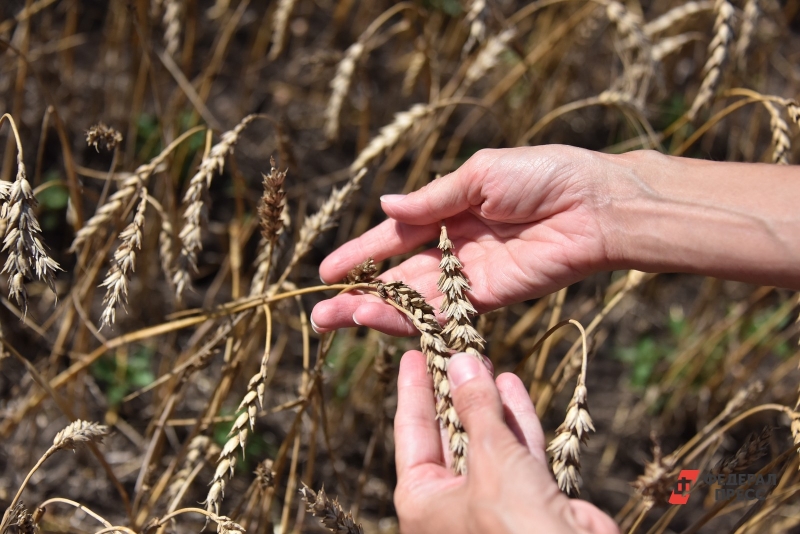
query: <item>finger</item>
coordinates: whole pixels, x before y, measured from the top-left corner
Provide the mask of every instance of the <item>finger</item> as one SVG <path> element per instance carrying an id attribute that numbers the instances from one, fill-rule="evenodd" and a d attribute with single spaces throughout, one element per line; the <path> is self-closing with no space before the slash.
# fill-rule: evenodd
<path id="1" fill-rule="evenodd" d="M 326 283 L 333 283 L 342 279 L 350 269 L 371 257 L 377 262 L 396 255 L 408 252 L 436 238 L 439 233 L 438 225 L 419 226 L 406 224 L 390 219 L 364 233 L 359 237 L 344 244 L 322 261 L 319 270 L 321 279 Z"/>
<path id="2" fill-rule="evenodd" d="M 435 180 L 418 190 L 407 195 L 385 195 L 381 198 L 383 210 L 392 218 L 410 224 L 424 225 L 437 223 L 441 220 L 455 215 L 473 206 L 479 206 L 483 201 L 481 188 L 482 178 L 486 175 L 488 167 L 494 159 L 489 151 L 473 157 L 454 172 Z"/>
<path id="3" fill-rule="evenodd" d="M 436 419 L 432 379 L 428 374 L 424 355 L 418 351 L 408 351 L 401 359 L 398 377 L 398 405 L 394 425 L 397 473 L 399 479 L 415 467 L 426 464 L 444 465 L 438 423 Z"/>
<path id="4" fill-rule="evenodd" d="M 474 356 L 462 352 L 451 357 L 447 365 L 448 378 L 455 409 L 469 436 L 471 447 L 474 442 L 493 448 L 489 443 L 508 438 L 515 442 L 513 435 L 503 421 L 503 408 L 499 393 L 493 379 L 485 366 Z"/>
<path id="5" fill-rule="evenodd" d="M 620 530 L 618 526 L 612 519 L 612 518 L 592 504 L 588 502 L 577 499 L 570 499 L 569 504 L 570 510 L 572 514 L 572 521 L 577 528 L 576 531 L 589 534 L 619 534 Z"/>
<path id="6" fill-rule="evenodd" d="M 545 440 L 542 427 L 529 396 L 528 392 L 519 377 L 511 373 L 505 373 L 496 378 L 496 384 L 500 394 L 506 423 L 520 442 L 527 447 L 533 457 L 544 465 L 548 464 L 545 453 Z"/>
<path id="7" fill-rule="evenodd" d="M 354 327 L 360 325 L 366 326 L 390 335 L 399 336 L 414 336 L 417 332 L 406 316 L 394 308 L 371 295 L 343 294 L 328 300 L 322 301 L 313 308 L 311 315 L 312 326 L 317 333 L 323 333 L 342 328 Z"/>

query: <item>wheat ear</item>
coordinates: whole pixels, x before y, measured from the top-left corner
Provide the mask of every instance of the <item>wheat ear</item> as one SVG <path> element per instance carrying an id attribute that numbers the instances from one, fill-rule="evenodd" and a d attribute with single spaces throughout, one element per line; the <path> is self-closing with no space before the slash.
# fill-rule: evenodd
<path id="1" fill-rule="evenodd" d="M 738 39 L 736 43 L 734 55 L 737 60 L 739 69 L 744 72 L 746 70 L 747 53 L 753 38 L 760 13 L 758 0 L 747 0 L 744 7 L 743 16 Z"/>
<path id="2" fill-rule="evenodd" d="M 163 38 L 165 45 L 165 51 L 169 56 L 174 57 L 177 52 L 180 45 L 181 31 L 181 16 L 183 9 L 182 0 L 164 0 L 164 10 L 162 22 L 164 27 L 164 34 Z"/>
<path id="3" fill-rule="evenodd" d="M 364 149 L 360 152 L 350 168 L 351 172 L 355 174 L 365 168 L 369 163 L 383 152 L 397 143 L 403 134 L 407 132 L 419 121 L 432 112 L 433 107 L 423 104 L 415 104 L 409 110 L 396 113 L 393 122 L 381 128 L 378 135 L 372 139 Z"/>
<path id="4" fill-rule="evenodd" d="M 471 0 L 465 18 L 465 23 L 469 25 L 469 34 L 462 50 L 462 56 L 464 56 L 473 50 L 473 48 L 484 41 L 486 34 L 486 0 Z"/>
<path id="5" fill-rule="evenodd" d="M 145 214 L 148 198 L 146 188 L 141 188 L 141 197 L 132 222 L 120 233 L 119 238 L 121 242 L 114 254 L 109 271 L 101 286 L 106 288 L 106 293 L 103 302 L 104 309 L 100 319 L 103 326 L 110 326 L 115 323 L 117 307 L 127 305 L 128 285 L 131 274 L 135 269 L 136 251 L 141 249 L 142 233 L 145 220 Z"/>
<path id="6" fill-rule="evenodd" d="M 332 92 L 327 106 L 325 112 L 325 119 L 324 132 L 327 139 L 332 140 L 338 137 L 340 123 L 339 118 L 344 100 L 349 90 L 353 74 L 357 63 L 363 54 L 366 46 L 363 42 L 357 41 L 348 48 L 337 67 L 336 73 L 330 84 Z"/>
<path id="7" fill-rule="evenodd" d="M 241 134 L 248 125 L 256 119 L 259 115 L 252 114 L 245 117 L 237 126 L 223 134 L 219 143 L 213 146 L 208 153 L 202 160 L 197 171 L 191 179 L 183 200 L 185 208 L 183 213 L 184 223 L 179 235 L 181 243 L 180 252 L 172 281 L 175 286 L 176 298 L 180 301 L 184 293 L 191 283 L 190 271 L 196 271 L 198 253 L 202 248 L 202 228 L 205 217 L 205 211 L 204 198 L 209 188 L 214 175 L 223 171 L 226 156 L 231 153 Z"/>
<path id="8" fill-rule="evenodd" d="M 701 108 L 709 102 L 721 81 L 723 68 L 728 56 L 729 45 L 733 36 L 731 24 L 734 13 L 734 7 L 726 0 L 716 0 L 714 7 L 716 15 L 714 26 L 714 36 L 708 48 L 709 57 L 703 69 L 705 75 L 698 93 L 688 113 L 689 119 L 694 119 Z"/>
<path id="9" fill-rule="evenodd" d="M 448 431 L 449 441 L 449 448 L 453 456 L 453 469 L 456 474 L 465 474 L 467 469 L 466 459 L 468 444 L 468 438 L 453 405 L 447 373 L 447 363 L 450 357 L 450 349 L 441 334 L 441 328 L 436 320 L 433 309 L 418 292 L 401 282 L 384 283 L 376 284 L 376 294 L 406 314 L 421 335 L 420 342 L 421 349 L 426 358 L 428 370 L 433 377 L 437 417 Z"/>
<path id="10" fill-rule="evenodd" d="M 93 146 L 98 153 L 101 147 L 107 151 L 112 151 L 123 141 L 123 137 L 118 131 L 113 128 L 108 126 L 101 121 L 89 128 L 86 132 L 86 141 L 88 146 Z"/>
<path id="11" fill-rule="evenodd" d="M 785 165 L 789 164 L 788 158 L 791 148 L 791 142 L 789 128 L 786 121 L 783 117 L 779 108 L 772 102 L 768 100 L 761 100 L 770 115 L 770 126 L 772 133 L 773 153 L 772 157 L 773 163 Z"/>
<path id="12" fill-rule="evenodd" d="M 485 341 L 471 324 L 471 317 L 477 314 L 465 292 L 470 290 L 469 282 L 462 272 L 463 266 L 455 254 L 453 242 L 448 238 L 446 226 L 442 223 L 438 247 L 441 251 L 442 258 L 439 265 L 441 273 L 437 283 L 437 288 L 445 296 L 439 311 L 448 319 L 442 331 L 442 335 L 449 347 L 454 351 L 471 353 L 482 360 L 482 353 L 485 347 Z"/>
<path id="13" fill-rule="evenodd" d="M 0 188 L 0 217 L 5 227 L 5 235 L 3 243 L 3 251 L 7 251 L 8 256 L 1 272 L 9 275 L 9 294 L 23 310 L 24 314 L 27 310 L 27 292 L 24 283 L 26 277 L 31 278 L 35 275 L 40 280 L 46 283 L 55 294 L 55 273 L 61 269 L 58 263 L 49 256 L 43 243 L 40 226 L 34 212 L 37 203 L 26 175 L 26 170 L 23 160 L 23 148 L 15 122 L 11 115 L 5 113 L 0 119 L 0 125 L 7 119 L 12 129 L 17 147 L 17 172 L 15 180 L 10 186 L 4 182 Z"/>
<path id="14" fill-rule="evenodd" d="M 577 496 L 580 492 L 580 448 L 582 443 L 586 443 L 589 432 L 595 431 L 591 417 L 588 410 L 587 391 L 585 383 L 588 361 L 585 331 L 578 321 L 570 320 L 581 331 L 583 351 L 581 370 L 575 391 L 569 404 L 564 422 L 557 429 L 555 438 L 551 441 L 547 449 L 552 455 L 552 466 L 559 488 L 570 496 Z"/>
<path id="15" fill-rule="evenodd" d="M 501 54 L 507 47 L 509 42 L 515 37 L 517 32 L 515 28 L 509 28 L 487 40 L 485 45 L 480 51 L 474 61 L 468 69 L 465 75 L 465 84 L 471 84 L 480 79 L 490 70 L 496 66 L 499 60 Z"/>
<path id="16" fill-rule="evenodd" d="M 714 9 L 714 2 L 710 0 L 702 1 L 690 1 L 671 9 L 660 16 L 645 24 L 643 29 L 645 34 L 649 37 L 666 30 L 683 20 L 690 18 L 691 16 L 704 11 L 708 11 Z"/>
<path id="17" fill-rule="evenodd" d="M 273 17 L 272 32 L 272 45 L 267 58 L 271 61 L 275 61 L 282 51 L 284 46 L 286 30 L 288 22 L 297 0 L 280 0 L 278 4 Z"/>
<path id="18" fill-rule="evenodd" d="M 299 491 L 306 503 L 308 512 L 320 519 L 320 521 L 329 531 L 339 534 L 363 534 L 363 530 L 362 526 L 354 521 L 351 513 L 344 511 L 337 498 L 332 500 L 326 495 L 323 487 L 317 492 L 315 492 L 303 483 L 302 487 Z"/>
<path id="19" fill-rule="evenodd" d="M 270 158 L 271 168 L 269 174 L 263 175 L 263 192 L 258 210 L 260 221 L 262 237 L 256 261 L 256 272 L 251 283 L 250 295 L 254 296 L 263 292 L 264 287 L 267 282 L 271 265 L 271 259 L 279 237 L 284 229 L 285 223 L 283 217 L 285 205 L 285 194 L 284 187 L 287 171 L 281 171 L 276 168 L 274 159 Z"/>

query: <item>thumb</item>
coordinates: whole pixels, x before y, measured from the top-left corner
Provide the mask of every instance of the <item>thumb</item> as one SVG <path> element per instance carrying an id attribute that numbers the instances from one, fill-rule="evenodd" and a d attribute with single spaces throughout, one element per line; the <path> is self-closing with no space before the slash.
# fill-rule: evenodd
<path id="1" fill-rule="evenodd" d="M 480 187 L 475 187 L 478 181 L 473 179 L 474 174 L 470 171 L 471 165 L 465 164 L 454 172 L 434 180 L 418 190 L 406 195 L 385 195 L 381 197 L 382 208 L 387 215 L 393 219 L 409 224 L 422 225 L 432 224 L 461 213 L 473 205 L 479 205 L 482 201 L 480 194 Z"/>
<path id="2" fill-rule="evenodd" d="M 456 412 L 470 437 L 471 442 L 485 442 L 487 438 L 491 441 L 506 434 L 514 441 L 513 435 L 504 422 L 502 403 L 499 392 L 492 377 L 485 366 L 475 356 L 464 353 L 457 353 L 450 358 L 447 365 L 448 378 L 454 405 Z"/>

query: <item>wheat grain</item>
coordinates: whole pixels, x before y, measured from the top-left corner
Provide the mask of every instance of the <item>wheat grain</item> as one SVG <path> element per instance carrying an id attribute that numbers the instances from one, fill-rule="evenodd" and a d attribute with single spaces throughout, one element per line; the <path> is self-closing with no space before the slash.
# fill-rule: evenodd
<path id="1" fill-rule="evenodd" d="M 101 316 L 101 325 L 110 326 L 115 323 L 117 307 L 127 305 L 128 285 L 131 273 L 135 270 L 136 251 L 141 249 L 142 233 L 145 220 L 145 213 L 148 197 L 146 189 L 141 188 L 141 197 L 132 222 L 120 233 L 119 237 L 121 242 L 114 254 L 109 271 L 101 286 L 107 289 L 103 301 L 104 310 Z"/>
<path id="2" fill-rule="evenodd" d="M 343 103 L 349 89 L 354 71 L 357 63 L 363 54 L 366 48 L 363 42 L 357 41 L 348 48 L 337 67 L 336 73 L 330 84 L 332 92 L 327 106 L 325 112 L 325 120 L 324 131 L 327 139 L 332 140 L 338 138 L 339 128 L 339 119 Z"/>
<path id="3" fill-rule="evenodd" d="M 454 252 L 454 246 L 447 234 L 446 226 L 442 223 L 438 247 L 441 251 L 442 258 L 439 265 L 441 273 L 436 286 L 444 296 L 440 310 L 447 320 L 441 334 L 450 348 L 458 352 L 467 352 L 483 359 L 482 353 L 485 347 L 485 341 L 471 324 L 471 316 L 478 315 L 465 292 L 470 290 L 469 282 L 462 272 L 463 266 Z"/>
<path id="4" fill-rule="evenodd" d="M 58 450 L 67 449 L 73 450 L 78 443 L 87 442 L 99 443 L 108 432 L 108 428 L 97 423 L 81 420 L 76 420 L 56 434 L 53 441 L 52 449 Z"/>
<path id="5" fill-rule="evenodd" d="M 273 461 L 270 459 L 266 459 L 258 464 L 255 471 L 256 479 L 261 490 L 265 491 L 270 488 L 273 488 L 275 484 L 275 472 L 272 470 L 273 466 Z"/>
<path id="6" fill-rule="evenodd" d="M 769 446 L 772 435 L 772 427 L 766 427 L 759 433 L 750 433 L 743 444 L 732 457 L 724 458 L 717 463 L 711 471 L 713 475 L 728 474 L 745 471 L 757 461 L 767 455 L 769 451 Z"/>
<path id="7" fill-rule="evenodd" d="M 432 112 L 433 107 L 423 104 L 415 104 L 409 110 L 396 113 L 393 122 L 381 128 L 378 135 L 372 139 L 364 149 L 360 152 L 350 168 L 351 172 L 355 174 L 366 168 L 369 163 L 383 152 L 397 143 L 402 135 L 406 133 L 422 119 Z"/>
<path id="8" fill-rule="evenodd" d="M 316 493 L 306 485 L 304 483 L 299 491 L 307 505 L 307 511 L 317 517 L 326 528 L 332 532 L 339 534 L 363 534 L 363 530 L 362 526 L 353 520 L 352 514 L 343 510 L 337 498 L 332 500 L 327 497 L 323 487 Z"/>
<path id="9" fill-rule="evenodd" d="M 49 256 L 42 241 L 41 229 L 34 213 L 37 202 L 27 178 L 22 146 L 17 129 L 12 117 L 7 114 L 0 117 L 0 124 L 7 118 L 12 128 L 17 146 L 17 172 L 15 180 L 11 185 L 5 184 L 0 188 L 0 217 L 5 227 L 5 235 L 3 243 L 3 251 L 7 252 L 8 256 L 1 272 L 9 275 L 9 294 L 26 313 L 27 309 L 27 291 L 24 284 L 26 278 L 36 277 L 47 284 L 55 294 L 55 273 L 61 269 L 58 263 Z"/>
<path id="10" fill-rule="evenodd" d="M 402 85 L 401 94 L 406 97 L 411 95 L 420 73 L 426 62 L 427 58 L 427 54 L 423 43 L 413 52 L 404 76 Z"/>
<path id="11" fill-rule="evenodd" d="M 89 128 L 86 132 L 86 141 L 88 146 L 93 146 L 98 153 L 101 147 L 107 151 L 112 151 L 123 141 L 123 137 L 118 131 L 113 128 L 108 126 L 101 121 Z"/>
<path id="12" fill-rule="evenodd" d="M 761 100 L 770 115 L 770 126 L 772 133 L 773 153 L 772 157 L 773 163 L 785 165 L 789 164 L 788 157 L 791 147 L 791 143 L 789 129 L 787 122 L 781 115 L 779 108 L 772 102 L 768 100 Z"/>
<path id="13" fill-rule="evenodd" d="M 790 100 L 785 103 L 789 115 L 793 122 L 800 128 L 800 104 L 793 100 Z"/>
<path id="14" fill-rule="evenodd" d="M 225 158 L 233 149 L 244 129 L 259 116 L 255 114 L 251 114 L 242 119 L 237 126 L 222 135 L 219 143 L 213 146 L 208 153 L 202 160 L 197 171 L 191 179 L 183 200 L 185 208 L 183 213 L 184 223 L 178 236 L 181 242 L 179 256 L 176 261 L 176 265 L 172 280 L 174 285 L 177 299 L 181 300 L 185 291 L 191 284 L 190 271 L 195 271 L 197 266 L 197 256 L 202 247 L 202 228 L 205 217 L 205 211 L 204 198 L 215 174 L 223 172 Z"/>
<path id="15" fill-rule="evenodd" d="M 427 368 L 433 379 L 436 402 L 437 417 L 448 431 L 449 441 L 448 445 L 453 457 L 452 468 L 456 474 L 465 474 L 467 469 L 466 458 L 468 443 L 468 437 L 453 405 L 447 373 L 447 363 L 450 357 L 450 350 L 441 334 L 441 328 L 436 320 L 433 309 L 419 293 L 401 282 L 376 283 L 376 294 L 405 312 L 421 335 L 420 342 L 421 349 L 426 358 Z"/>
<path id="16" fill-rule="evenodd" d="M 199 435 L 194 437 L 190 443 L 181 467 L 174 475 L 166 492 L 167 501 L 172 502 L 181 495 L 187 485 L 191 482 L 190 477 L 192 473 L 198 466 L 202 464 L 207 454 L 219 449 L 208 436 Z"/>
<path id="17" fill-rule="evenodd" d="M 714 7 L 716 15 L 714 26 L 714 36 L 708 48 L 709 57 L 703 69 L 705 75 L 697 94 L 688 113 L 689 119 L 694 119 L 701 108 L 709 102 L 721 81 L 724 66 L 728 56 L 729 46 L 733 36 L 731 25 L 734 9 L 732 5 L 726 0 L 716 0 Z"/>
<path id="18" fill-rule="evenodd" d="M 350 284 L 369 283 L 373 281 L 378 270 L 372 258 L 368 258 L 368 259 L 352 268 L 346 275 L 342 283 Z"/>

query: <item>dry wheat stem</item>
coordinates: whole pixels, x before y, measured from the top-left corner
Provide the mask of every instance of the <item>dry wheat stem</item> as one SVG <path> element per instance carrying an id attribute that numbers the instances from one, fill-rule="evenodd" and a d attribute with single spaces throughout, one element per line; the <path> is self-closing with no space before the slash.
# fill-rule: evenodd
<path id="1" fill-rule="evenodd" d="M 23 157 L 23 149 L 16 123 L 11 115 L 5 113 L 0 119 L 0 125 L 7 119 L 13 132 L 17 150 L 17 172 L 15 180 L 10 186 L 4 182 L 0 186 L 0 217 L 5 227 L 3 250 L 9 254 L 1 272 L 9 275 L 9 296 L 15 300 L 25 314 L 27 310 L 27 291 L 24 284 L 26 279 L 34 276 L 45 283 L 55 294 L 55 272 L 63 269 L 48 254 L 43 243 L 39 224 L 34 212 L 37 202 L 27 178 Z"/>
<path id="2" fill-rule="evenodd" d="M 440 310 L 447 320 L 442 330 L 442 335 L 449 348 L 458 352 L 466 352 L 472 354 L 482 361 L 485 341 L 471 324 L 471 316 L 478 315 L 465 292 L 470 290 L 469 282 L 462 272 L 463 267 L 454 252 L 454 246 L 447 234 L 446 226 L 442 223 L 438 247 L 441 251 L 442 257 L 439 266 L 441 273 L 437 283 L 437 287 L 444 297 Z"/>
<path id="3" fill-rule="evenodd" d="M 140 200 L 132 221 L 120 234 L 119 238 L 121 242 L 114 254 L 109 271 L 101 286 L 106 288 L 106 293 L 103 300 L 104 309 L 101 318 L 101 326 L 110 326 L 115 323 L 117 307 L 127 305 L 128 287 L 131 274 L 135 269 L 136 251 L 141 249 L 143 227 L 145 220 L 145 213 L 148 197 L 146 188 L 141 188 L 140 195 Z"/>
<path id="4" fill-rule="evenodd" d="M 468 445 L 468 437 L 454 408 L 446 372 L 450 353 L 450 349 L 441 334 L 441 328 L 436 320 L 433 309 L 419 293 L 401 282 L 376 283 L 374 294 L 406 314 L 421 335 L 420 342 L 421 349 L 426 358 L 428 370 L 433 377 L 437 417 L 448 431 L 449 441 L 448 445 L 453 457 L 452 468 L 456 474 L 465 474 L 467 469 L 466 457 Z"/>
<path id="5" fill-rule="evenodd" d="M 651 53 L 654 61 L 658 63 L 662 61 L 667 56 L 675 52 L 688 43 L 694 40 L 699 40 L 703 38 L 703 34 L 696 32 L 690 32 L 664 38 L 658 41 L 653 47 Z"/>
<path id="6" fill-rule="evenodd" d="M 197 267 L 197 256 L 202 247 L 202 228 L 206 216 L 205 197 L 215 174 L 223 171 L 226 156 L 231 153 L 241 134 L 246 127 L 258 117 L 255 113 L 245 117 L 236 127 L 222 134 L 220 142 L 213 146 L 208 153 L 202 160 L 197 171 L 191 179 L 183 200 L 184 208 L 184 224 L 178 236 L 181 242 L 180 250 L 172 280 L 174 285 L 177 299 L 181 300 L 185 290 L 189 288 L 191 281 L 190 271 L 195 271 Z"/>
<path id="7" fill-rule="evenodd" d="M 772 133 L 773 152 L 772 159 L 773 163 L 785 165 L 789 164 L 788 156 L 791 149 L 791 144 L 789 128 L 786 120 L 782 117 L 781 112 L 775 104 L 767 100 L 761 100 L 770 115 L 770 126 Z"/>
<path id="8" fill-rule="evenodd" d="M 567 409 L 567 413 L 564 421 L 557 429 L 555 438 L 551 441 L 547 449 L 552 455 L 552 466 L 559 488 L 570 496 L 577 496 L 580 492 L 580 445 L 587 443 L 589 432 L 595 431 L 591 417 L 588 410 L 587 391 L 585 384 L 588 361 L 586 333 L 581 324 L 574 320 L 567 321 L 576 326 L 581 332 L 582 345 L 583 349 L 581 369 L 576 388 Z"/>
<path id="9" fill-rule="evenodd" d="M 196 435 L 190 443 L 188 450 L 181 467 L 174 475 L 166 491 L 166 498 L 170 503 L 169 510 L 172 511 L 176 508 L 178 503 L 186 488 L 197 473 L 198 467 L 202 467 L 205 458 L 207 454 L 219 449 L 208 436 Z"/>
<path id="10" fill-rule="evenodd" d="M 716 15 L 714 26 L 714 36 L 708 47 L 709 57 L 703 69 L 705 75 L 697 95 L 688 113 L 689 119 L 694 119 L 701 108 L 709 102 L 721 81 L 724 65 L 728 57 L 729 45 L 733 37 L 731 24 L 734 13 L 734 7 L 726 0 L 716 0 L 714 7 Z"/>
<path id="11" fill-rule="evenodd" d="M 306 503 L 308 512 L 320 519 L 320 521 L 329 531 L 339 534 L 363 534 L 363 530 L 362 526 L 354 521 L 352 516 L 349 512 L 345 512 L 337 499 L 331 500 L 326 494 L 323 487 L 316 493 L 303 482 L 302 487 L 299 491 Z"/>
<path id="12" fill-rule="evenodd" d="M 149 178 L 160 166 L 177 146 L 196 133 L 202 131 L 205 127 L 196 127 L 185 132 L 166 147 L 161 153 L 148 163 L 140 166 L 130 175 L 119 182 L 118 189 L 108 200 L 105 204 L 98 207 L 97 211 L 77 233 L 70 248 L 70 252 L 76 252 L 79 247 L 106 229 L 108 225 L 116 219 L 144 185 Z"/>

